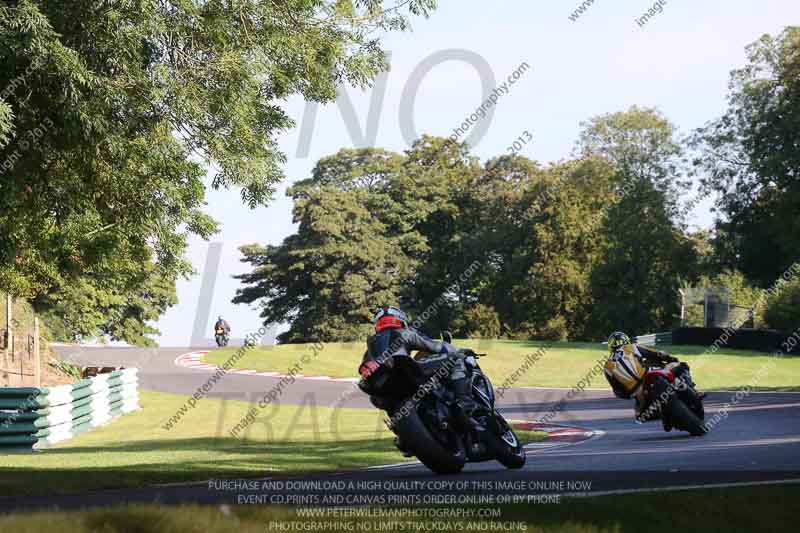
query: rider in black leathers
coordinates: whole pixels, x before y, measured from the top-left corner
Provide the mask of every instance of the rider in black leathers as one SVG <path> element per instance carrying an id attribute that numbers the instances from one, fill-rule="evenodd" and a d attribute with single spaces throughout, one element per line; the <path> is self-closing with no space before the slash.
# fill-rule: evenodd
<path id="1" fill-rule="evenodd" d="M 374 322 L 376 334 L 368 339 L 368 346 L 366 355 L 382 361 L 396 355 L 405 355 L 410 356 L 412 351 L 418 350 L 432 353 L 434 358 L 439 357 L 448 359 L 451 363 L 450 382 L 451 387 L 456 397 L 456 401 L 468 420 L 475 407 L 466 373 L 465 358 L 471 351 L 459 349 L 448 343 L 431 339 L 410 328 L 406 314 L 400 309 L 396 307 L 382 307 L 377 310 L 374 317 Z M 429 357 L 425 361 L 432 361 Z"/>
<path id="2" fill-rule="evenodd" d="M 215 324 L 214 329 L 215 333 L 221 329 L 223 329 L 226 335 L 229 335 L 231 329 L 230 326 L 226 320 L 224 320 L 222 316 L 219 316 L 217 321 Z"/>

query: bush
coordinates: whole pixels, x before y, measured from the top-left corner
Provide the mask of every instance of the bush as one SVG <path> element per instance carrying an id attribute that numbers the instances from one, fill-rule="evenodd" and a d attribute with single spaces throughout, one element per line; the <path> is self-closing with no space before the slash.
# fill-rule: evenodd
<path id="1" fill-rule="evenodd" d="M 493 307 L 482 304 L 478 304 L 475 306 L 467 309 L 454 323 L 457 335 L 472 338 L 499 338 L 501 334 L 501 325 L 499 315 Z"/>
<path id="2" fill-rule="evenodd" d="M 567 321 L 563 316 L 559 315 L 550 319 L 543 325 L 537 328 L 536 337 L 541 340 L 558 341 L 564 341 L 568 339 L 569 335 L 569 330 Z"/>
<path id="3" fill-rule="evenodd" d="M 764 320 L 770 328 L 782 331 L 789 334 L 800 327 L 800 279 L 795 279 L 783 285 L 782 290 L 768 300 L 764 314 Z"/>

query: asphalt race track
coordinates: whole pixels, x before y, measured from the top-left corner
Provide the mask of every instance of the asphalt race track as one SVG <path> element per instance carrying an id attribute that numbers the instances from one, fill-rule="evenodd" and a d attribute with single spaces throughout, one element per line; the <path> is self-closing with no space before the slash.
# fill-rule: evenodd
<path id="1" fill-rule="evenodd" d="M 511 472 L 495 462 L 469 464 L 459 476 L 436 476 L 416 462 L 362 470 L 298 477 L 270 476 L 274 480 L 307 480 L 321 482 L 357 480 L 366 493 L 374 493 L 369 480 L 406 482 L 397 491 L 413 494 L 415 482 L 458 480 L 471 483 L 468 491 L 479 493 L 487 489 L 483 481 L 540 481 L 541 494 L 551 493 L 569 481 L 572 491 L 589 495 L 625 490 L 786 481 L 800 481 L 800 393 L 754 393 L 742 396 L 708 435 L 694 439 L 684 432 L 665 433 L 658 422 L 641 425 L 633 423 L 632 404 L 603 391 L 587 391 L 577 394 L 550 422 L 595 430 L 597 435 L 580 443 L 531 446 L 524 469 Z M 206 371 L 177 367 L 173 361 L 188 349 L 143 349 L 58 347 L 65 359 L 81 364 L 138 366 L 142 389 L 189 395 L 203 385 L 210 374 Z M 219 490 L 203 483 L 93 493 L 91 505 L 126 502 L 233 502 L 248 490 Z M 279 400 L 283 404 L 304 403 L 312 395 L 317 405 L 372 408 L 363 394 L 354 392 L 354 384 L 300 379 L 284 390 Z M 567 395 L 567 389 L 511 389 L 498 404 L 507 419 L 537 421 Z M 279 380 L 270 377 L 228 374 L 211 390 L 209 397 L 256 401 Z M 0 500 L 0 508 L 83 507 L 89 502 L 84 494 Z M 734 392 L 710 392 L 705 400 L 707 421 L 733 400 Z M 316 485 L 296 485 L 296 491 L 279 488 L 257 491 L 258 495 L 310 494 Z"/>

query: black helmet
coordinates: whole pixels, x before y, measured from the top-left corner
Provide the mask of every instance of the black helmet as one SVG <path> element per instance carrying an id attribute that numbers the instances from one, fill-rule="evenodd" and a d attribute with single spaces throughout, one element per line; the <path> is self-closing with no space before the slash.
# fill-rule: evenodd
<path id="1" fill-rule="evenodd" d="M 400 309 L 400 308 L 392 306 L 384 306 L 376 310 L 373 320 L 376 332 L 379 332 L 385 329 L 404 329 L 408 327 L 408 318 L 405 312 Z"/>
<path id="2" fill-rule="evenodd" d="M 609 352 L 612 353 L 626 345 L 631 344 L 631 339 L 626 333 L 619 331 L 613 333 L 609 336 L 608 341 Z"/>

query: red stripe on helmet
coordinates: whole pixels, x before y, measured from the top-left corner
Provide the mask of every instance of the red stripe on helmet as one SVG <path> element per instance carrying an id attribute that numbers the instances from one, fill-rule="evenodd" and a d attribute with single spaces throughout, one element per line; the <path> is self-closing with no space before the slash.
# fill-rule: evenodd
<path id="1" fill-rule="evenodd" d="M 396 317 L 391 315 L 387 315 L 380 318 L 375 325 L 375 331 L 378 332 L 382 331 L 386 329 L 401 329 L 404 327 L 402 321 Z"/>

